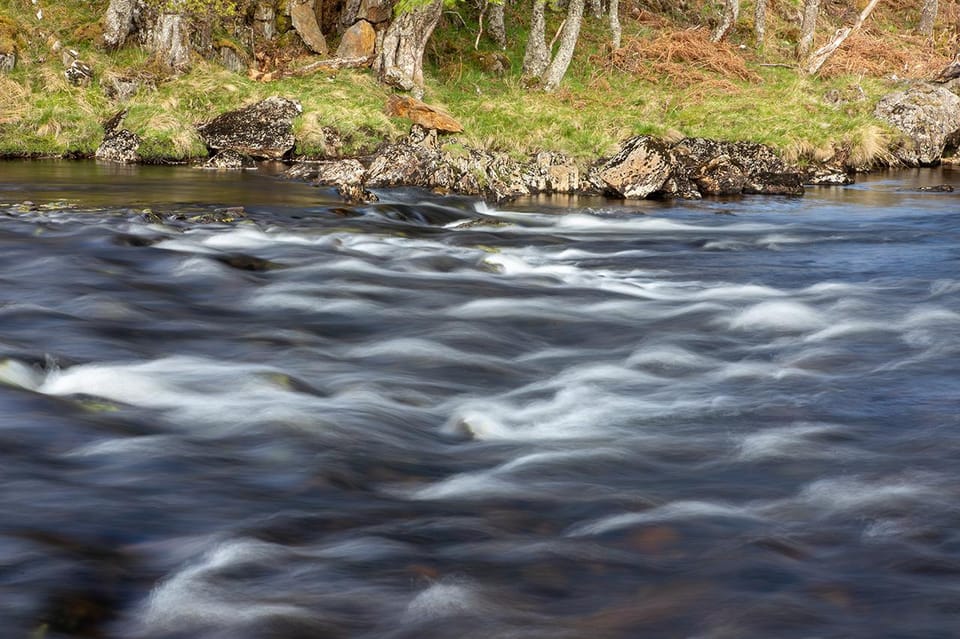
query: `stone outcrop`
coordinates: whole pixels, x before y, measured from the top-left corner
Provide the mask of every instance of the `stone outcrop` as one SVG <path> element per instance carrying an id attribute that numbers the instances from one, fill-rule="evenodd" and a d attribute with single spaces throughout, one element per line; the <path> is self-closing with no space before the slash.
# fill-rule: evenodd
<path id="1" fill-rule="evenodd" d="M 927 84 L 919 84 L 906 90 L 889 94 L 881 98 L 875 110 L 875 116 L 900 131 L 904 135 L 894 153 L 898 160 L 908 166 L 931 166 L 939 163 L 946 148 L 956 146 L 960 131 L 960 97 L 944 87 Z"/>
<path id="2" fill-rule="evenodd" d="M 78 59 L 74 59 L 64 73 L 69 83 L 75 86 L 86 86 L 90 84 L 93 76 L 93 72 L 91 67 Z"/>
<path id="3" fill-rule="evenodd" d="M 211 151 L 233 150 L 243 155 L 258 159 L 280 159 L 291 153 L 296 141 L 293 132 L 293 120 L 302 113 L 302 107 L 298 101 L 292 100 L 277 96 L 273 96 L 262 101 L 237 110 L 225 113 L 197 128 L 200 138 Z"/>
<path id="4" fill-rule="evenodd" d="M 625 141 L 617 155 L 592 167 L 584 174 L 573 160 L 559 153 L 542 152 L 522 162 L 506 154 L 466 148 L 458 144 L 441 145 L 436 130 L 414 125 L 408 138 L 385 146 L 364 164 L 356 160 L 301 163 L 286 171 L 287 178 L 313 181 L 317 185 L 336 186 L 347 201 L 370 201 L 374 197 L 367 189 L 402 187 L 417 187 L 480 197 L 495 201 L 540 194 L 594 193 L 623 198 L 698 198 L 704 195 L 731 195 L 749 193 L 798 195 L 803 193 L 804 174 L 788 165 L 767 146 L 744 143 L 733 143 L 702 139 L 687 139 L 673 145 L 649 136 L 638 136 Z"/>
<path id="5" fill-rule="evenodd" d="M 142 139 L 136 134 L 126 129 L 119 128 L 127 112 L 125 109 L 118 112 L 103 124 L 105 133 L 103 141 L 95 153 L 95 157 L 99 160 L 117 163 L 135 163 L 140 161 L 140 156 L 138 152 Z"/>

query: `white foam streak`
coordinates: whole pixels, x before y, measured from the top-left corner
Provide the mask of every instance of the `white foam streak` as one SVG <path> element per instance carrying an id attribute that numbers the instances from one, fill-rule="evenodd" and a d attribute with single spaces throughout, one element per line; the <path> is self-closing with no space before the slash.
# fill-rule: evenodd
<path id="1" fill-rule="evenodd" d="M 747 507 L 705 501 L 690 500 L 672 502 L 643 512 L 618 514 L 589 523 L 576 526 L 567 533 L 574 537 L 598 535 L 639 525 L 672 521 L 708 518 L 757 519 L 760 518 Z"/>
<path id="2" fill-rule="evenodd" d="M 736 315 L 727 322 L 730 328 L 740 330 L 760 330 L 790 332 L 802 332 L 822 329 L 828 324 L 822 313 L 805 304 L 789 301 L 771 301 L 760 303 L 750 307 Z"/>
<path id="3" fill-rule="evenodd" d="M 797 423 L 789 426 L 767 429 L 744 436 L 738 448 L 737 458 L 743 461 L 755 461 L 777 459 L 810 458 L 828 458 L 842 455 L 836 444 L 818 440 L 816 439 L 837 432 L 839 427 L 834 425 L 818 423 Z"/>

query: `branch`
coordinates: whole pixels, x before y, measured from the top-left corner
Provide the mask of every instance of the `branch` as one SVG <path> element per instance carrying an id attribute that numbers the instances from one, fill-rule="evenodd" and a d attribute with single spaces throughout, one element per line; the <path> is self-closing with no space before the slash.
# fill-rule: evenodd
<path id="1" fill-rule="evenodd" d="M 806 73 L 810 75 L 815 75 L 850 35 L 860 29 L 865 21 L 870 15 L 880 0 L 871 0 L 861 13 L 852 27 L 846 27 L 838 30 L 831 41 L 813 53 L 808 60 L 805 66 Z"/>

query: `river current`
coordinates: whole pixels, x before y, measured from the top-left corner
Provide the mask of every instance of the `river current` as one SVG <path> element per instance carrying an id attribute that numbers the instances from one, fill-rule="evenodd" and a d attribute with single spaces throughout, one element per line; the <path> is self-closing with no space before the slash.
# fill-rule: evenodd
<path id="1" fill-rule="evenodd" d="M 207 639 L 444 638 L 946 639 L 960 634 L 960 194 L 915 192 L 917 186 L 960 181 L 950 170 L 868 176 L 852 187 L 811 189 L 804 198 L 755 197 L 695 202 L 522 201 L 500 207 L 411 191 L 382 192 L 380 204 L 347 208 L 332 193 L 260 174 L 54 162 L 7 162 L 0 164 L 0 632 L 3 638 Z"/>

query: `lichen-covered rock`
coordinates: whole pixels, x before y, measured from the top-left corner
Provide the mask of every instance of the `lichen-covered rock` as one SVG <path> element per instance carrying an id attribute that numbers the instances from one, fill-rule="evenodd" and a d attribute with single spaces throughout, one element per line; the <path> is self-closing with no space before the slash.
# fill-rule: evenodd
<path id="1" fill-rule="evenodd" d="M 89 84 L 93 76 L 92 68 L 87 64 L 78 59 L 74 59 L 70 66 L 66 69 L 64 73 L 69 83 L 75 86 L 85 86 Z"/>
<path id="2" fill-rule="evenodd" d="M 252 165 L 252 162 L 236 151 L 232 149 L 227 149 L 214 155 L 201 165 L 202 168 L 210 169 L 231 170 L 241 169 L 248 165 Z"/>
<path id="3" fill-rule="evenodd" d="M 233 72 L 240 74 L 245 73 L 249 66 L 248 60 L 245 54 L 235 46 L 225 43 L 217 48 L 216 58 L 220 65 Z"/>
<path id="4" fill-rule="evenodd" d="M 618 153 L 596 168 L 596 175 L 604 184 L 607 192 L 622 198 L 641 199 L 661 190 L 673 171 L 673 158 L 669 148 L 663 141 L 649 136 L 636 136 L 623 142 Z"/>
<path id="5" fill-rule="evenodd" d="M 733 162 L 729 156 L 722 155 L 711 160 L 699 168 L 694 177 L 695 182 L 701 194 L 706 195 L 734 195 L 742 193 L 746 180 L 746 176 L 740 166 Z"/>
<path id="6" fill-rule="evenodd" d="M 400 143 L 389 145 L 381 150 L 374 158 L 368 167 L 366 185 L 373 188 L 404 186 L 432 187 L 431 177 L 437 169 L 441 154 L 434 150 L 405 140 Z"/>
<path id="7" fill-rule="evenodd" d="M 804 177 L 804 184 L 814 186 L 844 186 L 854 183 L 853 179 L 844 169 L 833 166 L 819 166 L 808 170 Z"/>
<path id="8" fill-rule="evenodd" d="M 804 178 L 800 170 L 787 164 L 773 149 L 765 145 L 749 142 L 732 142 L 701 138 L 687 138 L 675 144 L 671 149 L 676 162 L 675 178 L 682 180 L 684 176 L 693 180 L 703 194 L 733 194 L 737 192 L 754 194 L 802 195 Z M 742 174 L 743 180 L 739 191 L 735 191 L 735 184 L 740 180 L 737 173 Z"/>
<path id="9" fill-rule="evenodd" d="M 956 145 L 955 139 L 960 133 L 960 97 L 944 87 L 925 84 L 918 84 L 906 90 L 889 94 L 881 98 L 875 109 L 875 116 L 902 132 L 904 138 L 893 153 L 906 166 L 931 166 L 939 163 L 946 147 Z"/>
<path id="10" fill-rule="evenodd" d="M 125 109 L 118 112 L 102 124 L 105 132 L 103 141 L 95 153 L 95 159 L 117 163 L 135 163 L 140 161 L 139 148 L 142 141 L 138 135 L 126 129 L 119 128 L 127 112 Z"/>
<path id="11" fill-rule="evenodd" d="M 135 78 L 123 76 L 113 73 L 105 75 L 101 80 L 100 84 L 105 95 L 111 99 L 120 102 L 126 102 L 138 93 L 140 86 L 140 82 Z"/>
<path id="12" fill-rule="evenodd" d="M 17 60 L 16 52 L 11 51 L 9 52 L 0 52 L 0 73 L 13 71 L 16 66 Z"/>
<path id="13" fill-rule="evenodd" d="M 292 151 L 296 142 L 293 132 L 293 120 L 303 112 L 299 102 L 276 96 L 262 101 L 235 111 L 224 113 L 213 120 L 198 127 L 198 132 L 205 145 L 212 151 L 233 150 L 256 159 L 281 159 Z"/>

